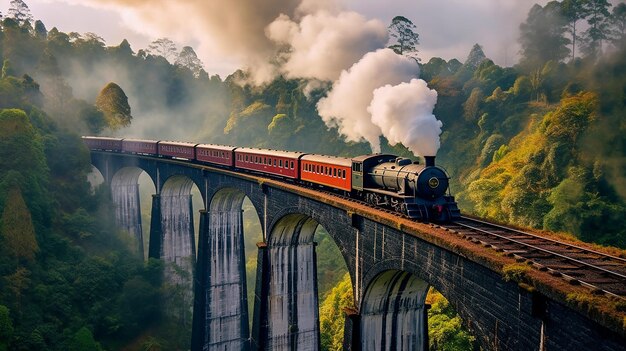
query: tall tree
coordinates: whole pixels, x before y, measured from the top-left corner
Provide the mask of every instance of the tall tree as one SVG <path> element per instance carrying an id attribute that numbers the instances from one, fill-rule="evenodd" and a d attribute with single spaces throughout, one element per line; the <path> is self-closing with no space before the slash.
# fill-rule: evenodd
<path id="1" fill-rule="evenodd" d="M 522 47 L 521 52 L 522 56 L 520 63 L 526 70 L 531 71 L 543 66 L 549 60 L 560 61 L 567 57 L 569 53 L 567 46 L 569 43 L 569 39 L 565 38 L 564 34 L 566 30 L 567 22 L 562 15 L 560 3 L 556 1 L 551 1 L 543 7 L 536 4 L 532 7 L 525 22 L 520 25 L 520 36 L 519 41 Z"/>
<path id="2" fill-rule="evenodd" d="M 38 20 L 35 22 L 35 26 L 34 31 L 37 38 L 45 40 L 47 36 L 48 32 L 44 24 L 41 20 Z"/>
<path id="3" fill-rule="evenodd" d="M 611 26 L 612 24 L 610 35 L 611 33 L 610 39 L 614 46 L 619 47 L 623 47 L 626 43 L 626 3 L 621 3 L 614 7 L 612 11 L 611 20 Z"/>
<path id="4" fill-rule="evenodd" d="M 29 8 L 24 1 L 20 0 L 11 0 L 9 9 L 8 10 L 9 17 L 14 18 L 20 25 L 29 24 L 33 21 L 33 17 L 31 13 Z"/>
<path id="5" fill-rule="evenodd" d="M 401 16 L 397 16 L 393 18 L 391 23 L 388 28 L 389 34 L 392 38 L 395 38 L 396 43 L 388 47 L 401 55 L 405 55 L 419 61 L 417 54 L 418 51 L 416 47 L 419 43 L 419 35 L 416 31 L 416 26 L 408 18 Z"/>
<path id="6" fill-rule="evenodd" d="M 177 58 L 177 50 L 176 46 L 173 41 L 165 37 L 157 39 L 151 43 L 148 47 L 148 52 L 153 55 L 157 56 L 161 56 L 171 62 Z"/>
<path id="7" fill-rule="evenodd" d="M 482 48 L 479 44 L 474 44 L 464 64 L 464 67 L 472 71 L 476 70 L 481 63 L 486 60 L 486 56 Z"/>
<path id="8" fill-rule="evenodd" d="M 14 186 L 9 190 L 2 216 L 2 234 L 4 238 L 3 242 L 6 246 L 10 254 L 19 260 L 23 260 L 30 261 L 34 260 L 36 254 L 39 249 L 35 234 L 35 230 L 30 212 L 22 196 L 21 191 L 18 186 Z"/>
<path id="9" fill-rule="evenodd" d="M 611 5 L 607 0 L 588 0 L 588 6 L 589 16 L 587 20 L 589 27 L 584 33 L 584 43 L 583 50 L 586 56 L 597 57 L 602 53 L 602 44 L 604 40 L 608 39 L 609 35 L 609 20 L 610 14 L 609 9 Z"/>
<path id="10" fill-rule="evenodd" d="M 185 46 L 181 51 L 178 57 L 175 62 L 176 65 L 187 68 L 193 73 L 195 77 L 199 77 L 203 69 L 203 64 L 201 60 L 197 56 L 194 50 L 189 46 Z"/>
<path id="11" fill-rule="evenodd" d="M 576 42 L 579 37 L 577 34 L 577 24 L 579 20 L 586 18 L 589 14 L 589 10 L 587 6 L 587 0 L 564 0 L 561 4 L 561 9 L 563 15 L 568 22 L 567 30 L 571 35 L 572 50 L 571 55 L 572 60 L 575 58 Z"/>
<path id="12" fill-rule="evenodd" d="M 131 115 L 131 109 L 128 103 L 128 98 L 120 86 L 112 82 L 110 82 L 101 90 L 96 100 L 96 106 L 104 115 L 109 127 L 114 130 L 122 127 L 127 126 L 131 123 L 132 116 Z"/>

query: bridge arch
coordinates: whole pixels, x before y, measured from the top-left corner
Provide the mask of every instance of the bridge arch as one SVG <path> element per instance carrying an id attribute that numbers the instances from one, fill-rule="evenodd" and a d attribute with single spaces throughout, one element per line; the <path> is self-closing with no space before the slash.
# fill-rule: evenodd
<path id="1" fill-rule="evenodd" d="M 376 276 L 369 284 L 366 289 L 361 306 L 361 349 L 366 350 L 376 349 L 381 350 L 420 350 L 427 349 L 428 338 L 427 319 L 427 310 L 425 306 L 425 299 L 429 288 L 429 284 L 407 271 L 395 270 L 386 270 Z"/>

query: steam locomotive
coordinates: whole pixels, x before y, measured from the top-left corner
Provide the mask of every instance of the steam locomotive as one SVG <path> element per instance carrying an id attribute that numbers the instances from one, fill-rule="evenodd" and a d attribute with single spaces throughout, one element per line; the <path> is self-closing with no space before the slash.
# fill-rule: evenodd
<path id="1" fill-rule="evenodd" d="M 435 158 L 426 156 L 424 164 L 389 154 L 373 154 L 350 158 L 287 151 L 180 142 L 84 136 L 83 140 L 90 150 L 135 154 L 154 157 L 180 159 L 202 164 L 256 173 L 293 181 L 304 185 L 325 188 L 365 201 L 373 205 L 393 210 L 419 220 L 426 221 L 446 222 L 460 217 L 460 212 L 453 196 L 449 194 L 449 177 L 445 170 L 435 165 Z"/>

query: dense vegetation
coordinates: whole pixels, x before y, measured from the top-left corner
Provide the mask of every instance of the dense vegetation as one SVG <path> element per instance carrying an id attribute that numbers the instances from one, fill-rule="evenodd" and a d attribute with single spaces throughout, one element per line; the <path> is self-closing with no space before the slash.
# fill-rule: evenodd
<path id="1" fill-rule="evenodd" d="M 177 52 L 172 42 L 162 37 L 147 49 L 134 52 L 127 41 L 109 47 L 95 34 L 64 33 L 33 20 L 26 8 L 16 8 L 0 25 L 0 57 L 2 64 L 0 93 L 0 350 L 86 350 L 130 348 L 152 350 L 185 347 L 189 336 L 170 327 L 181 323 L 161 315 L 159 303 L 177 293 L 161 283 L 162 263 L 152 260 L 146 262 L 130 253 L 125 234 L 116 232 L 107 189 L 91 189 L 85 178 L 90 171 L 89 157 L 78 136 L 85 133 L 120 134 L 159 139 L 173 138 L 351 156 L 370 152 L 368 144 L 348 142 L 319 118 L 315 105 L 328 91 L 328 85 L 309 91 L 307 81 L 281 78 L 261 87 L 241 84 L 247 73 L 240 71 L 224 79 L 206 74 L 190 46 Z M 626 165 L 625 161 L 626 139 L 626 4 L 612 8 L 605 0 L 568 0 L 533 6 L 521 28 L 522 58 L 515 67 L 500 67 L 487 58 L 476 44 L 464 62 L 434 58 L 420 65 L 422 78 L 439 93 L 435 115 L 444 122 L 439 162 L 451 173 L 454 191 L 463 211 L 523 226 L 566 232 L 586 241 L 626 248 Z M 335 349 L 343 322 L 340 306 L 351 305 L 349 277 L 345 276 L 335 288 L 331 282 L 344 274 L 337 268 L 320 289 L 323 346 Z M 463 349 L 473 342 L 445 300 L 431 294 L 430 320 L 432 346 L 438 349 Z M 402 145 L 383 145 L 383 151 L 411 156 Z M 318 251 L 333 244 L 328 237 L 320 234 Z M 320 259 L 320 265 L 338 267 L 336 258 Z M 411 55 L 416 56 L 417 36 L 410 42 Z M 254 271 L 254 258 L 250 250 L 248 271 Z M 582 33 L 579 25 L 586 22 L 588 28 Z M 394 18 L 406 26 L 405 17 Z"/>

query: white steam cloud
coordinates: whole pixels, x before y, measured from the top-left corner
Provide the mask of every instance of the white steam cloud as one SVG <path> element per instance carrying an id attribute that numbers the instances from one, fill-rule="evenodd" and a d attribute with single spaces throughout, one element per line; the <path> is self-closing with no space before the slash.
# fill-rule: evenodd
<path id="1" fill-rule="evenodd" d="M 436 101 L 436 93 L 426 87 L 425 82 L 416 79 L 420 70 L 413 60 L 395 53 L 389 49 L 380 49 L 367 54 L 347 71 L 343 71 L 339 79 L 334 84 L 327 97 L 320 100 L 317 106 L 319 113 L 327 126 L 336 128 L 349 141 L 366 141 L 370 143 L 373 152 L 380 152 L 380 136 L 384 135 L 392 143 L 410 141 L 414 144 L 409 148 L 414 152 L 423 150 L 411 135 L 403 135 L 399 130 L 404 129 L 413 133 L 422 128 L 432 128 L 423 122 L 431 120 L 421 115 L 432 115 L 432 110 Z M 414 78 L 407 89 L 402 83 Z M 442 123 L 435 119 L 433 123 L 440 127 Z M 438 137 L 434 149 L 438 149 L 439 143 Z M 392 96 L 399 92 L 402 96 Z M 423 92 L 426 97 L 420 97 Z"/>
<path id="2" fill-rule="evenodd" d="M 425 81 L 418 79 L 413 79 L 408 83 L 401 83 L 395 86 L 387 85 L 374 90 L 374 96 L 368 109 L 371 114 L 373 124 L 377 125 L 391 144 L 401 143 L 416 155 L 429 156 L 435 156 L 440 144 L 439 136 L 441 132 L 442 123 L 432 113 L 437 100 L 437 95 L 436 91 L 428 88 Z"/>
<path id="3" fill-rule="evenodd" d="M 289 51 L 283 55 L 284 62 L 279 69 L 289 78 L 299 78 L 316 79 L 326 81 L 333 81 L 337 79 L 342 71 L 357 61 L 366 53 L 385 46 L 389 40 L 386 26 L 379 20 L 368 20 L 360 14 L 353 12 L 341 12 L 337 14 L 332 14 L 326 11 L 321 11 L 314 14 L 304 16 L 299 23 L 282 14 L 267 27 L 266 31 L 269 38 L 279 44 L 288 45 Z"/>

